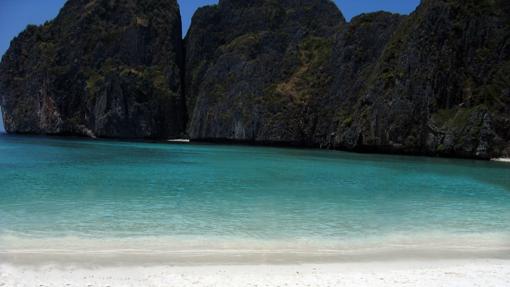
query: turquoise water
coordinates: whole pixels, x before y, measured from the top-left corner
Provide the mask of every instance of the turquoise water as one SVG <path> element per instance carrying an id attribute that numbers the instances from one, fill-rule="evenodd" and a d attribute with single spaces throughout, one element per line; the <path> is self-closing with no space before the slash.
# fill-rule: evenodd
<path id="1" fill-rule="evenodd" d="M 284 250 L 288 251 L 350 250 L 354 247 L 408 246 L 438 244 L 445 248 L 464 247 L 507 249 L 510 245 L 510 164 L 450 159 L 359 154 L 330 151 L 218 145 L 180 145 L 79 140 L 13 136 L 0 136 L 0 252 L 50 252 L 57 249 L 63 252 L 113 250 L 119 249 L 145 251 L 214 250 Z"/>

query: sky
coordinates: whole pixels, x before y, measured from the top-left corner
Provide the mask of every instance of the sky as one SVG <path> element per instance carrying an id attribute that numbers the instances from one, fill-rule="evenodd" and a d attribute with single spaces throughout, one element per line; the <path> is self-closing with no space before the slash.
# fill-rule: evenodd
<path id="1" fill-rule="evenodd" d="M 8 48 L 11 40 L 22 31 L 30 24 L 34 24 L 38 25 L 54 18 L 67 0 L 0 0 L 0 55 L 3 55 Z M 419 3 L 419 0 L 334 0 L 339 7 L 347 20 L 362 13 L 377 11 L 382 10 L 404 14 L 407 14 L 413 11 Z M 216 4 L 218 0 L 178 0 L 180 7 L 183 20 L 183 34 L 187 31 L 190 24 L 193 13 L 199 7 L 207 5 Z M 3 131 L 3 124 L 0 122 L 0 131 Z"/>

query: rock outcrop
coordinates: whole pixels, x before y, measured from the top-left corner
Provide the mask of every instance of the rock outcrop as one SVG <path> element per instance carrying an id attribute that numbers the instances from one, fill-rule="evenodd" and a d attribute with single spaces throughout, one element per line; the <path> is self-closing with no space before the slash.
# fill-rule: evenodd
<path id="1" fill-rule="evenodd" d="M 228 140 L 273 143 L 304 144 L 308 139 L 308 103 L 322 88 L 329 78 L 322 66 L 329 60 L 333 35 L 345 25 L 345 20 L 333 2 L 328 0 L 284 0 L 280 1 L 264 0 L 221 0 L 218 5 L 202 8 L 194 15 L 191 27 L 186 39 L 186 86 L 189 117 L 188 131 L 191 139 Z"/>
<path id="2" fill-rule="evenodd" d="M 70 135 L 82 135 L 96 137 L 133 138 L 159 138 L 180 136 L 184 132 L 185 108 L 181 84 L 183 57 L 180 12 L 175 0 L 160 1 L 154 0 L 69 0 L 56 19 L 39 27 L 30 26 L 12 42 L 0 65 L 0 103 L 3 108 L 5 127 L 8 132 L 23 133 Z"/>
<path id="3" fill-rule="evenodd" d="M 360 129 L 353 124 L 358 115 L 357 104 L 364 89 L 369 81 L 370 76 L 389 41 L 393 36 L 397 28 L 405 18 L 400 15 L 382 12 L 377 13 L 364 14 L 354 18 L 347 26 L 336 34 L 330 59 L 327 64 L 327 74 L 331 76 L 329 81 L 321 94 L 314 98 L 316 109 L 313 120 L 316 124 L 313 132 L 311 141 L 313 145 L 328 148 L 351 149 L 360 149 Z"/>
<path id="4" fill-rule="evenodd" d="M 62 134 L 123 138 L 152 138 L 163 139 L 187 135 L 193 140 L 242 142 L 291 145 L 374 152 L 386 152 L 479 158 L 510 157 L 510 1 L 503 0 L 423 0 L 415 12 L 408 16 L 380 12 L 360 15 L 347 23 L 334 3 L 328 0 L 220 0 L 219 4 L 200 8 L 194 16 L 187 37 L 182 42 L 179 9 L 175 0 L 69 0 L 56 19 L 40 27 L 31 26 L 13 41 L 0 66 L 0 101 L 7 131 L 13 133 Z"/>
<path id="5" fill-rule="evenodd" d="M 509 3 L 503 0 L 424 0 L 415 12 L 407 17 L 380 12 L 358 16 L 347 24 L 329 1 L 243 1 L 223 0 L 219 5 L 205 8 L 197 12 L 186 40 L 187 45 L 186 78 L 188 108 L 190 119 L 188 128 L 191 138 L 199 140 L 229 140 L 291 144 L 353 150 L 485 158 L 497 156 L 510 156 L 509 33 Z"/>
<path id="6" fill-rule="evenodd" d="M 470 0 L 466 1 L 448 0 L 424 0 L 415 12 L 405 19 L 397 29 L 368 77 L 364 86 L 357 95 L 359 100 L 352 102 L 350 124 L 336 131 L 334 146 L 343 147 L 348 146 L 359 149 L 437 155 L 484 158 L 510 155 L 510 64 L 509 3 L 503 0 Z M 357 144 L 345 140 L 345 138 L 358 139 Z"/>

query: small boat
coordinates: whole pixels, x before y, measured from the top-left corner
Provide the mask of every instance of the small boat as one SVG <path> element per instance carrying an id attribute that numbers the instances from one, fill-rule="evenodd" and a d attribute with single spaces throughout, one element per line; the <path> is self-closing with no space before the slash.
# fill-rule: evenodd
<path id="1" fill-rule="evenodd" d="M 168 141 L 168 142 L 173 143 L 190 143 L 190 140 L 188 139 L 171 139 L 169 140 Z"/>

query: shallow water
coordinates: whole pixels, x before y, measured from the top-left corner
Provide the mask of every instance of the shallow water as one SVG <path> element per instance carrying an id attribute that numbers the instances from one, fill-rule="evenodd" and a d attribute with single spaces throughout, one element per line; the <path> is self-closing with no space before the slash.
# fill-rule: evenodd
<path id="1" fill-rule="evenodd" d="M 477 250 L 493 250 L 510 256 L 510 165 L 503 163 L 417 157 L 356 154 L 333 151 L 217 145 L 180 145 L 78 140 L 13 136 L 0 136 L 0 254 L 22 252 L 107 252 L 113 250 L 134 250 L 138 253 L 215 252 L 260 252 L 284 254 L 300 252 L 349 252 L 362 249 L 436 246 L 450 250 L 454 247 Z"/>

